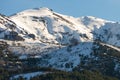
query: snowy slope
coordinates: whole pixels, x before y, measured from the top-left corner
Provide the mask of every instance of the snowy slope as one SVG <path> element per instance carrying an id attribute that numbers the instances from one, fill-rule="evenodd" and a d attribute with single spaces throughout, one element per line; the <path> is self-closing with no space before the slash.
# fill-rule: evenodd
<path id="1" fill-rule="evenodd" d="M 36 38 L 41 40 L 43 41 L 56 43 L 60 42 L 64 44 L 66 44 L 70 43 L 70 39 L 74 37 L 75 38 L 80 41 L 88 41 L 92 39 L 92 34 L 90 34 L 90 30 L 88 28 L 81 24 L 79 22 L 76 18 L 71 17 L 62 15 L 54 12 L 47 8 L 41 8 L 39 9 L 28 10 L 18 13 L 18 14 L 11 17 L 12 22 L 13 21 L 27 32 L 31 34 L 35 34 Z M 85 35 L 86 35 L 86 37 L 82 36 Z M 81 36 L 83 37 L 80 37 Z"/>
<path id="2" fill-rule="evenodd" d="M 31 77 L 34 77 L 38 75 L 44 75 L 48 73 L 49 72 L 32 72 L 34 73 L 29 73 L 16 75 L 10 78 L 10 80 L 17 79 L 20 77 L 26 78 L 26 80 L 30 80 Z"/>
<path id="3" fill-rule="evenodd" d="M 36 37 L 36 39 L 42 41 L 50 43 L 56 43 L 69 44 L 71 39 L 74 38 L 78 40 L 79 42 L 90 41 L 100 38 L 100 40 L 108 43 L 112 43 L 112 45 L 120 46 L 120 41 L 119 39 L 120 35 L 119 31 L 120 27 L 120 24 L 115 22 L 103 20 L 103 19 L 98 18 L 90 16 L 86 16 L 78 18 L 76 18 L 69 16 L 63 15 L 55 12 L 50 9 L 46 8 L 40 8 L 36 9 L 32 9 L 26 10 L 22 12 L 18 13 L 15 15 L 10 17 L 10 19 L 18 25 L 22 29 L 28 34 L 34 34 Z"/>
<path id="4" fill-rule="evenodd" d="M 23 30 L 19 28 L 19 26 L 14 23 L 14 22 L 10 20 L 10 18 L 4 15 L 0 15 L 0 39 L 11 40 L 19 40 L 17 41 L 22 40 L 24 39 L 22 38 L 24 33 L 24 31 Z M 17 35 L 15 36 L 11 36 L 13 33 Z"/>
<path id="5" fill-rule="evenodd" d="M 120 31 L 119 33 L 120 27 L 120 23 L 109 21 L 102 19 L 90 16 L 84 16 L 79 18 L 75 18 L 71 16 L 64 15 L 57 13 L 50 9 L 46 8 L 38 8 L 34 9 L 29 9 L 8 17 L 0 15 L 0 38 L 3 40 L 7 41 L 10 45 L 9 49 L 14 53 L 19 55 L 21 59 L 29 57 L 33 57 L 40 58 L 42 59 L 39 64 L 41 66 L 45 66 L 52 67 L 64 70 L 70 70 L 80 64 L 80 57 L 81 55 L 85 55 L 89 56 L 92 52 L 93 46 L 93 42 L 96 41 L 101 41 L 103 42 L 111 45 L 114 50 L 114 46 L 120 47 Z"/>

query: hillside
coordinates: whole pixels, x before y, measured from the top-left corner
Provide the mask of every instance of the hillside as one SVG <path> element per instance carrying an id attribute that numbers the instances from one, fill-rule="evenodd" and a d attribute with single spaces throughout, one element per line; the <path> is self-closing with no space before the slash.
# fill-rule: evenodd
<path id="1" fill-rule="evenodd" d="M 120 31 L 119 33 L 120 27 L 120 23 L 106 20 L 103 19 L 90 16 L 85 16 L 77 18 L 71 16 L 63 15 L 53 11 L 52 9 L 44 8 L 34 8 L 36 9 L 31 9 L 20 12 L 15 14 L 11 16 L 0 15 L 0 41 L 4 41 L 8 43 L 9 45 L 8 49 L 13 53 L 18 56 L 19 59 L 24 60 L 30 58 L 35 59 L 35 63 L 33 60 L 33 63 L 29 64 L 31 66 L 50 67 L 61 70 L 70 71 L 74 70 L 75 69 L 82 69 L 95 70 L 97 69 L 101 71 L 99 72 L 103 72 L 101 68 L 97 67 L 99 65 L 101 66 L 101 64 L 95 65 L 92 69 L 92 67 L 86 68 L 86 65 L 96 61 L 98 60 L 98 62 L 102 63 L 101 61 L 105 58 L 109 60 L 109 59 L 113 61 L 111 64 L 115 64 L 113 65 L 111 70 L 115 71 L 114 74 L 107 74 L 111 76 L 114 76 L 120 77 L 116 75 L 118 75 L 120 70 L 119 62 L 120 52 Z"/>

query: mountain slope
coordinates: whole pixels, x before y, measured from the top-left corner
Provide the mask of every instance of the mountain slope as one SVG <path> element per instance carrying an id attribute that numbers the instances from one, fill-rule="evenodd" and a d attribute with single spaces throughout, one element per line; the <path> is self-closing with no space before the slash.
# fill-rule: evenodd
<path id="1" fill-rule="evenodd" d="M 64 44 L 68 44 L 70 43 L 70 39 L 74 37 L 75 38 L 80 41 L 86 41 L 92 39 L 92 34 L 89 33 L 89 29 L 85 27 L 86 26 L 80 24 L 77 20 L 78 19 L 72 18 L 72 22 L 70 17 L 69 19 L 68 16 L 65 16 L 61 15 L 49 10 L 48 8 L 40 8 L 42 9 L 27 10 L 17 14 L 17 15 L 11 17 L 12 22 L 13 21 L 18 25 L 28 32 L 28 34 L 33 34 L 35 35 L 37 39 L 42 40 L 47 42 L 49 39 L 49 42 L 58 43 L 60 42 Z M 82 36 L 85 35 L 86 35 L 86 37 Z M 78 37 L 81 36 L 83 37 Z"/>
<path id="2" fill-rule="evenodd" d="M 70 39 L 75 38 L 80 42 L 83 41 L 89 41 L 94 40 L 100 38 L 100 40 L 105 42 L 112 43 L 112 45 L 120 46 L 119 37 L 120 34 L 118 30 L 119 30 L 120 23 L 111 22 L 113 21 L 108 21 L 101 19 L 89 16 L 82 17 L 80 18 L 76 18 L 63 15 L 57 13 L 47 8 L 39 8 L 37 9 L 32 9 L 21 12 L 16 15 L 13 16 L 9 18 L 18 25 L 19 25 L 20 28 L 24 29 L 27 34 L 33 34 L 35 35 L 37 39 L 48 42 L 47 41 L 49 40 L 49 42 L 58 43 L 68 44 L 70 43 Z M 45 35 L 47 36 L 44 36 Z"/>
<path id="3" fill-rule="evenodd" d="M 81 62 L 82 57 L 80 56 L 85 56 L 92 57 L 91 55 L 94 51 L 94 49 L 99 48 L 104 47 L 104 45 L 95 45 L 94 42 L 102 42 L 112 49 L 113 51 L 117 49 L 118 50 L 120 46 L 120 31 L 119 33 L 120 27 L 120 23 L 109 21 L 94 17 L 90 16 L 86 16 L 78 18 L 76 18 L 69 16 L 63 15 L 55 12 L 50 9 L 46 8 L 39 8 L 35 9 L 29 9 L 8 17 L 0 15 L 0 38 L 10 44 L 9 49 L 14 53 L 18 55 L 20 59 L 31 58 L 40 58 L 37 65 L 41 66 L 57 68 L 58 69 L 66 70 L 70 71 L 74 68 L 78 66 Z M 102 50 L 98 52 L 102 52 L 99 54 L 103 54 Z M 115 53 L 120 53 L 119 51 Z M 106 47 L 105 50 L 107 51 Z"/>

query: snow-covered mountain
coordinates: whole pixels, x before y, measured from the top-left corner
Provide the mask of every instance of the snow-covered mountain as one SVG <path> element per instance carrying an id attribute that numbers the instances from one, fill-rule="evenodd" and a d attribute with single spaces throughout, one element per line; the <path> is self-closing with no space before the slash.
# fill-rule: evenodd
<path id="1" fill-rule="evenodd" d="M 103 44 L 115 50 L 117 50 L 120 54 L 118 46 L 119 48 L 120 46 L 120 31 L 119 33 L 120 27 L 120 23 L 106 20 L 90 16 L 86 16 L 78 18 L 73 18 L 75 17 L 63 15 L 53 11 L 53 10 L 46 8 L 36 8 L 34 9 L 29 9 L 8 17 L 6 16 L 0 15 L 0 38 L 10 44 L 10 45 L 9 49 L 14 53 L 19 55 L 21 59 L 28 57 L 34 57 L 41 58 L 40 62 L 39 60 L 38 62 L 40 66 L 49 66 L 55 68 L 66 70 L 71 70 L 75 67 L 79 65 L 81 61 L 81 55 L 86 55 L 90 57 L 91 56 L 89 55 L 93 53 L 93 47 L 95 47 L 95 46 L 94 42 L 103 42 L 100 44 L 104 45 Z M 96 47 L 100 47 L 97 44 Z"/>

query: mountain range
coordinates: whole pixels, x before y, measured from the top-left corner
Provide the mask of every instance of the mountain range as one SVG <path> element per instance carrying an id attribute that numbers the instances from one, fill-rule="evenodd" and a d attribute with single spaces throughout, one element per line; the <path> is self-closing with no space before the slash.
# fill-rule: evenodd
<path id="1" fill-rule="evenodd" d="M 29 9 L 15 14 L 10 16 L 7 16 L 0 14 L 0 41 L 4 41 L 8 43 L 9 45 L 9 50 L 16 55 L 18 55 L 20 60 L 21 59 L 34 58 L 38 59 L 37 64 L 38 66 L 47 67 L 51 67 L 57 69 L 68 71 L 72 71 L 76 68 L 80 70 L 85 68 L 89 66 L 92 62 L 93 61 L 98 61 L 98 63 L 94 64 L 95 65 L 88 68 L 95 70 L 96 68 L 102 70 L 100 67 L 101 66 L 110 62 L 106 62 L 105 63 L 106 59 L 111 60 L 113 61 L 114 65 L 111 69 L 113 69 L 113 71 L 119 72 L 120 70 L 120 63 L 119 59 L 120 55 L 120 23 L 118 22 L 110 21 L 99 18 L 98 18 L 91 16 L 85 16 L 76 18 L 71 16 L 63 15 L 59 13 L 55 12 L 51 9 L 50 9 L 43 7 L 44 8 L 39 8 Z"/>

